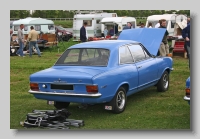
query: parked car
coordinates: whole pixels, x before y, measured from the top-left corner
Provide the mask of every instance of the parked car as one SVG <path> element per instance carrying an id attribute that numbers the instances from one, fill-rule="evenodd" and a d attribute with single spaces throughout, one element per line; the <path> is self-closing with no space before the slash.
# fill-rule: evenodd
<path id="1" fill-rule="evenodd" d="M 60 37 L 62 34 L 64 37 L 63 36 L 64 40 L 64 41 L 68 41 L 69 39 L 73 37 L 73 33 L 69 31 L 68 31 L 64 28 L 60 26 L 55 26 L 56 31 Z"/>
<path id="2" fill-rule="evenodd" d="M 45 100 L 54 105 L 57 109 L 66 108 L 72 103 L 91 104 L 103 103 L 106 110 L 110 110 L 115 113 L 122 113 L 125 109 L 127 102 L 127 97 L 135 93 L 150 87 L 156 86 L 158 92 L 167 91 L 169 87 L 169 76 L 172 70 L 173 62 L 172 57 L 166 57 L 156 56 L 158 50 L 166 29 L 145 29 L 135 29 L 122 31 L 122 32 L 117 40 L 110 40 L 94 41 L 77 44 L 70 47 L 64 52 L 53 66 L 47 69 L 34 73 L 30 77 L 30 88 L 29 93 L 34 95 L 35 98 Z M 129 40 L 120 40 L 120 38 L 125 38 L 130 39 L 129 34 L 131 36 L 138 36 Z M 140 42 L 136 41 L 140 38 Z"/>
<path id="3" fill-rule="evenodd" d="M 190 106 L 190 77 L 188 77 L 186 81 L 186 85 L 185 92 L 184 100 L 187 101 Z"/>

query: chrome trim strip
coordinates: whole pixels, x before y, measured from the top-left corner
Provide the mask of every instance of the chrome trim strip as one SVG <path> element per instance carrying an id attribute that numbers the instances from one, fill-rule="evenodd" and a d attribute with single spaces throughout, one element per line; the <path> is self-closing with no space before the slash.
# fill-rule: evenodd
<path id="1" fill-rule="evenodd" d="M 184 100 L 189 101 L 190 101 L 190 98 L 186 96 L 184 96 Z"/>
<path id="2" fill-rule="evenodd" d="M 49 95 L 53 95 L 68 96 L 72 96 L 87 97 L 94 97 L 92 98 L 97 97 L 101 97 L 99 96 L 103 95 L 98 92 L 97 94 L 81 94 L 69 93 L 65 92 L 67 93 L 61 93 L 51 92 L 47 92 L 35 91 L 29 90 L 28 92 L 31 94 L 40 94 Z"/>

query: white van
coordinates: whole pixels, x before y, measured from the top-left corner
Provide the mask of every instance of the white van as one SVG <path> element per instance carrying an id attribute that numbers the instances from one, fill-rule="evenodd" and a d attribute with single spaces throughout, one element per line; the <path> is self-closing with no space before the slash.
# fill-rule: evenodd
<path id="1" fill-rule="evenodd" d="M 87 22 L 88 24 L 86 28 L 88 36 L 89 37 L 101 37 L 102 33 L 101 35 L 101 26 L 100 21 L 105 17 L 117 17 L 117 14 L 115 13 L 111 13 L 99 12 L 101 13 L 93 12 L 88 12 L 90 13 L 82 14 L 84 13 L 79 13 L 74 15 L 73 24 L 73 41 L 79 41 L 80 39 L 80 29 L 83 25 L 84 22 Z"/>
<path id="2" fill-rule="evenodd" d="M 17 20 L 13 22 L 13 35 L 17 35 L 17 32 L 20 26 L 20 24 L 23 24 L 24 26 L 23 32 L 25 36 L 27 34 L 30 32 L 30 27 L 33 26 L 35 30 L 39 33 L 42 31 L 45 35 L 45 33 L 50 33 L 55 34 L 55 29 L 54 22 L 51 20 L 49 20 L 41 18 L 35 18 L 27 17 L 29 18 L 21 19 Z"/>
<path id="3" fill-rule="evenodd" d="M 122 31 L 123 29 L 127 24 L 129 21 L 132 25 L 132 28 L 136 28 L 136 19 L 133 17 L 106 17 L 102 19 L 100 23 L 102 24 L 101 28 L 101 32 L 103 33 L 105 28 L 105 25 L 108 31 L 112 28 L 110 27 L 114 28 L 114 32 L 115 30 L 114 34 L 118 34 L 117 33 Z"/>
<path id="4" fill-rule="evenodd" d="M 188 18 L 184 15 L 172 14 L 165 14 L 161 15 L 152 15 L 147 17 L 146 26 L 147 27 L 149 26 L 147 25 L 151 22 L 152 23 L 152 27 L 154 28 L 156 24 L 157 24 L 160 19 L 165 19 L 167 23 L 167 29 L 169 33 L 169 37 L 172 37 L 174 33 L 174 29 L 175 23 L 180 22 L 181 22 L 185 19 L 186 19 Z"/>

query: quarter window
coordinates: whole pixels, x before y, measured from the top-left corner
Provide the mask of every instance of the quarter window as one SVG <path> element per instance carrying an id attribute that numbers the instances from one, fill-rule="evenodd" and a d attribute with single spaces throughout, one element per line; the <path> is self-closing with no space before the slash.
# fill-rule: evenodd
<path id="1" fill-rule="evenodd" d="M 133 63 L 133 59 L 129 50 L 127 46 L 122 46 L 122 48 L 121 46 L 119 50 L 120 54 L 120 64 L 131 63 Z"/>

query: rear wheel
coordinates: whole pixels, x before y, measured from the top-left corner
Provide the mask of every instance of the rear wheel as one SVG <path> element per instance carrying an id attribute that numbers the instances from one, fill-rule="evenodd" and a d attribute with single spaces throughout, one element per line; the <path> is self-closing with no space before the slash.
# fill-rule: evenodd
<path id="1" fill-rule="evenodd" d="M 168 90 L 169 86 L 169 74 L 166 70 L 161 77 L 157 85 L 157 91 L 162 92 L 164 92 Z"/>
<path id="2" fill-rule="evenodd" d="M 111 102 L 112 108 L 112 112 L 117 114 L 121 113 L 125 110 L 127 98 L 126 94 L 126 90 L 122 87 L 120 87 L 117 92 L 115 96 Z"/>
<path id="3" fill-rule="evenodd" d="M 54 103 L 54 107 L 57 109 L 61 109 L 66 108 L 69 106 L 70 102 L 59 102 L 55 101 Z"/>

